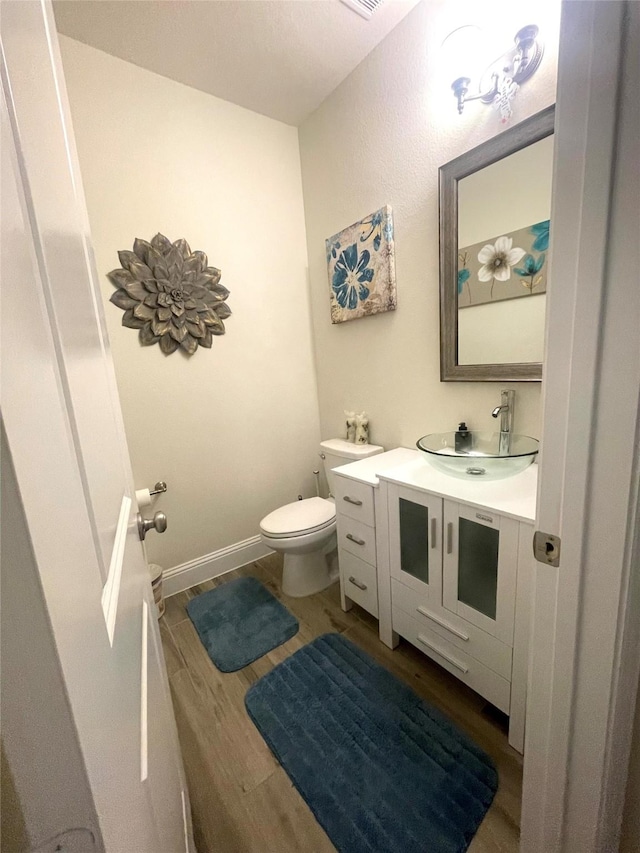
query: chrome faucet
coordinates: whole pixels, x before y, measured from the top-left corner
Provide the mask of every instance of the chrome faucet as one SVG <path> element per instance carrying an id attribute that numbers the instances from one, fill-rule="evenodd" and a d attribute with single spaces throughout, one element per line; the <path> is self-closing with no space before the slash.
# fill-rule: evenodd
<path id="1" fill-rule="evenodd" d="M 509 390 L 502 390 L 501 395 L 501 405 L 494 408 L 492 412 L 492 417 L 497 418 L 499 414 L 501 418 L 500 425 L 499 455 L 508 455 L 510 451 L 511 436 L 513 432 L 514 400 L 515 396 L 515 391 Z"/>

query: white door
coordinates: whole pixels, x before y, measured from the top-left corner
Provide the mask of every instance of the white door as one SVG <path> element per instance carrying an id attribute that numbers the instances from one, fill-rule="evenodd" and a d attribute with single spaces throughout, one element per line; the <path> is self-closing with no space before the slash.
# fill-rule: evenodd
<path id="1" fill-rule="evenodd" d="M 618 849 L 640 662 L 640 347 L 640 243 L 640 99 L 640 5 L 636 2 L 563 2 L 556 116 L 551 246 L 543 393 L 544 422 L 538 498 L 537 529 L 561 537 L 559 567 L 535 562 L 530 677 L 527 708 L 521 840 L 522 853 L 599 853 Z"/>
<path id="2" fill-rule="evenodd" d="M 492 511 L 444 500 L 443 606 L 447 609 L 494 636 L 507 645 L 513 645 L 513 638 L 518 552 L 519 522 L 503 517 Z"/>
<path id="3" fill-rule="evenodd" d="M 391 576 L 421 595 L 423 599 L 438 607 L 442 605 L 442 499 L 436 496 L 420 492 L 401 486 L 390 484 L 388 494 L 390 565 Z"/>
<path id="4" fill-rule="evenodd" d="M 107 340 L 51 7 L 47 2 L 3 3 L 1 26 L 2 54 L 2 299 L 2 412 L 56 649 L 99 824 L 98 846 L 114 853 L 175 853 L 192 850 L 188 800 L 148 573 L 136 524 L 137 508 L 112 363 Z M 58 779 L 46 780 L 50 786 L 64 786 L 64 767 Z"/>

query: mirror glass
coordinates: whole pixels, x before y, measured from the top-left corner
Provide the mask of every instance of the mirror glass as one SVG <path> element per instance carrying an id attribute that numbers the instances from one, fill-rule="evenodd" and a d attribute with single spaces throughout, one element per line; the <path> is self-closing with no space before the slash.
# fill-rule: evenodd
<path id="1" fill-rule="evenodd" d="M 540 381 L 542 373 L 548 268 L 554 140 L 554 109 L 553 105 L 440 167 L 440 244 L 441 378 L 445 381 Z"/>
<path id="2" fill-rule="evenodd" d="M 458 361 L 459 365 L 541 362 L 543 357 L 547 267 L 554 136 L 550 135 L 458 181 Z"/>

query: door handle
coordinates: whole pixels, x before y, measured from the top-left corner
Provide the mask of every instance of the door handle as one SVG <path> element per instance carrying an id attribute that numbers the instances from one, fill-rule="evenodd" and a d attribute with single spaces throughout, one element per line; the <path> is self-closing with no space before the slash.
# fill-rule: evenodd
<path id="1" fill-rule="evenodd" d="M 448 521 L 447 526 L 447 554 L 451 554 L 453 550 L 453 523 Z"/>
<path id="2" fill-rule="evenodd" d="M 364 540 L 358 538 L 347 532 L 346 537 L 346 538 L 351 541 L 358 545 L 363 546 L 366 544 Z"/>
<path id="3" fill-rule="evenodd" d="M 137 514 L 137 522 L 139 537 L 141 541 L 145 540 L 146 534 L 149 530 L 154 529 L 159 533 L 164 533 L 167 528 L 167 516 L 162 512 L 157 510 L 152 519 L 144 519 L 140 513 Z"/>
<path id="4" fill-rule="evenodd" d="M 435 517 L 432 517 L 431 522 L 431 549 L 436 548 L 437 525 L 437 521 Z"/>
<path id="5" fill-rule="evenodd" d="M 350 584 L 351 583 L 363 591 L 366 591 L 367 587 L 367 585 L 359 581 L 355 578 L 353 576 L 349 577 L 349 579 Z"/>
<path id="6" fill-rule="evenodd" d="M 349 503 L 355 506 L 362 506 L 363 501 L 356 499 L 354 499 L 349 496 L 344 496 L 343 499 L 344 501 Z"/>

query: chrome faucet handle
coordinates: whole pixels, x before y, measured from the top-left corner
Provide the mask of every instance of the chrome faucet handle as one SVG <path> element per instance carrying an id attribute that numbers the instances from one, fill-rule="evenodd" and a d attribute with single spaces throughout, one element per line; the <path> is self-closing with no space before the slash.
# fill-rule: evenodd
<path id="1" fill-rule="evenodd" d="M 501 392 L 501 405 L 495 408 L 492 412 L 492 417 L 497 418 L 499 414 L 501 418 L 500 425 L 499 449 L 500 455 L 508 455 L 510 450 L 511 438 L 513 432 L 514 406 L 515 391 L 503 389 Z"/>
<path id="2" fill-rule="evenodd" d="M 496 419 L 500 413 L 505 412 L 511 413 L 513 410 L 515 394 L 515 391 L 509 390 L 501 390 L 501 404 L 493 409 L 492 416 Z"/>

